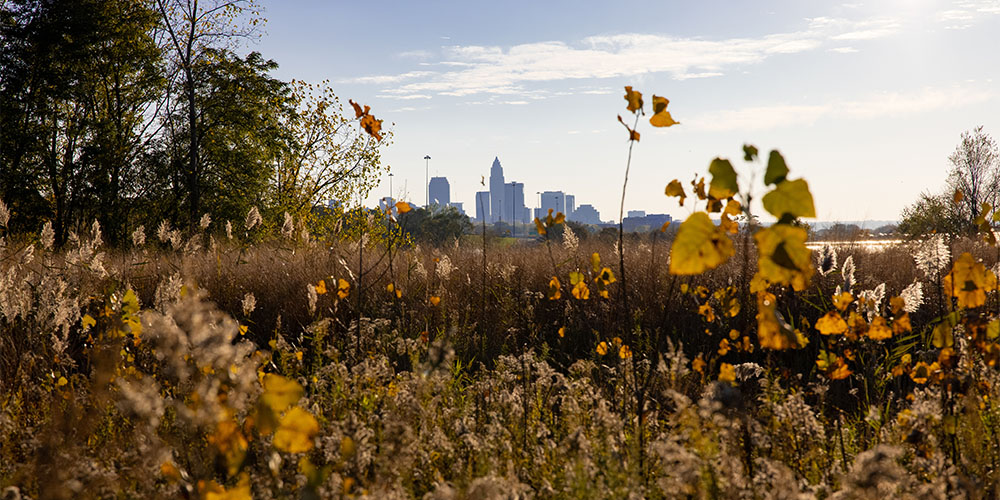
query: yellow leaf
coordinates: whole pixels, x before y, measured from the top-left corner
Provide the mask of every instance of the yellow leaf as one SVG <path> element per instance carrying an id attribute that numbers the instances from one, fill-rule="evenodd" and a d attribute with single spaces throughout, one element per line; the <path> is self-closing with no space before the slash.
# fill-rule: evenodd
<path id="1" fill-rule="evenodd" d="M 542 221 L 535 217 L 534 221 L 536 228 L 537 231 L 539 235 L 546 235 L 547 231 Z"/>
<path id="2" fill-rule="evenodd" d="M 570 283 L 571 285 L 575 285 L 583 281 L 584 278 L 582 273 L 573 271 L 575 272 L 569 272 Z"/>
<path id="3" fill-rule="evenodd" d="M 885 340 L 891 338 L 893 334 L 892 330 L 887 325 L 886 319 L 878 315 L 871 323 L 868 330 L 867 335 L 870 339 L 878 341 L 879 340 Z"/>
<path id="4" fill-rule="evenodd" d="M 313 438 L 319 433 L 319 425 L 315 417 L 307 411 L 296 405 L 280 418 L 278 427 L 274 435 L 273 443 L 276 449 L 290 453 L 297 453 L 309 451 L 313 448 Z"/>
<path id="5" fill-rule="evenodd" d="M 565 336 L 565 327 L 560 327 L 558 331 L 558 334 L 560 338 L 564 338 Z"/>
<path id="6" fill-rule="evenodd" d="M 957 297 L 958 307 L 967 308 L 972 308 L 984 305 L 986 300 L 986 293 L 995 289 L 997 284 L 996 276 L 993 272 L 988 270 L 969 253 L 965 251 L 955 262 L 952 270 L 943 280 L 944 291 L 950 297 Z"/>
<path id="7" fill-rule="evenodd" d="M 766 228 L 759 230 L 754 236 L 758 246 L 759 257 L 757 274 L 774 284 L 790 285 L 797 291 L 805 290 L 814 271 L 812 264 L 810 251 L 805 245 L 808 234 L 804 228 L 783 224 L 776 224 Z"/>
<path id="8" fill-rule="evenodd" d="M 643 106 L 642 94 L 637 91 L 633 91 L 631 86 L 625 86 L 625 94 L 624 99 L 628 102 L 627 106 L 627 110 L 634 113 L 641 110 Z"/>
<path id="9" fill-rule="evenodd" d="M 561 296 L 561 285 L 557 277 L 553 276 L 550 281 L 547 293 L 547 298 L 550 300 L 558 300 Z"/>
<path id="10" fill-rule="evenodd" d="M 719 381 L 724 382 L 735 383 L 735 367 L 728 363 L 722 363 L 720 366 L 720 371 L 718 379 Z"/>
<path id="11" fill-rule="evenodd" d="M 248 326 L 246 325 L 240 325 L 239 328 L 239 333 L 240 335 L 244 335 L 246 334 L 248 330 Z"/>
<path id="12" fill-rule="evenodd" d="M 315 288 L 317 295 L 322 295 L 326 293 L 327 291 L 326 287 L 325 282 L 324 280 L 320 280 L 315 286 Z"/>
<path id="13" fill-rule="evenodd" d="M 704 374 L 704 367 L 706 366 L 706 362 L 702 358 L 702 354 L 699 354 L 691 363 L 693 370 L 698 372 Z"/>
<path id="14" fill-rule="evenodd" d="M 622 345 L 619 350 L 619 357 L 622 359 L 627 359 L 631 357 L 632 355 L 630 348 L 626 345 Z"/>
<path id="15" fill-rule="evenodd" d="M 734 217 L 740 214 L 742 207 L 740 203 L 734 199 L 730 199 L 727 203 L 723 212 L 723 213 Z"/>
<path id="16" fill-rule="evenodd" d="M 136 314 L 140 309 L 137 297 L 132 289 L 128 289 L 125 294 L 122 300 L 122 311 L 127 314 Z"/>
<path id="17" fill-rule="evenodd" d="M 407 213 L 407 212 L 411 211 L 411 205 L 407 202 L 401 201 L 394 204 L 396 208 L 398 213 L 403 214 Z"/>
<path id="18" fill-rule="evenodd" d="M 597 345 L 596 350 L 597 353 L 602 356 L 606 355 L 608 348 L 608 346 L 606 342 L 602 341 Z"/>
<path id="19" fill-rule="evenodd" d="M 301 362 L 303 358 L 303 352 L 301 351 L 297 351 L 294 353 L 297 360 Z"/>
<path id="20" fill-rule="evenodd" d="M 81 322 L 82 326 L 85 331 L 92 327 L 96 325 L 96 321 L 93 317 L 86 313 L 83 317 Z"/>
<path id="21" fill-rule="evenodd" d="M 59 388 L 60 387 L 67 385 L 68 381 L 64 376 L 60 376 L 56 384 Z"/>
<path id="22" fill-rule="evenodd" d="M 964 200 L 964 194 L 960 189 L 956 189 L 953 196 L 953 200 L 956 205 L 960 203 Z"/>
<path id="23" fill-rule="evenodd" d="M 350 285 L 347 281 L 341 278 L 342 279 L 338 279 L 338 284 L 337 293 L 339 299 L 345 299 L 349 296 Z"/>
<path id="24" fill-rule="evenodd" d="M 177 468 L 173 463 L 174 462 L 168 460 L 162 463 L 160 469 L 161 475 L 173 481 L 178 481 L 181 477 L 180 471 Z"/>
<path id="25" fill-rule="evenodd" d="M 833 296 L 833 304 L 839 311 L 844 312 L 848 306 L 852 303 L 854 299 L 850 293 L 846 292 L 842 292 L 841 294 Z"/>
<path id="26" fill-rule="evenodd" d="M 761 348 L 781 350 L 799 347 L 798 336 L 777 316 L 775 295 L 767 292 L 757 293 L 758 312 L 756 316 L 758 324 L 758 338 Z"/>
<path id="27" fill-rule="evenodd" d="M 709 167 L 709 173 L 713 176 L 709 186 L 709 196 L 718 200 L 729 198 L 733 196 L 738 192 L 737 175 L 732 165 L 727 159 L 714 158 Z"/>
<path id="28" fill-rule="evenodd" d="M 733 244 L 725 232 L 714 224 L 705 212 L 695 212 L 683 222 L 671 247 L 670 260 L 670 273 L 678 275 L 694 275 L 717 267 L 725 262 L 733 253 Z"/>
<path id="29" fill-rule="evenodd" d="M 438 306 L 441 300 L 441 298 L 437 296 L 431 296 L 429 299 L 430 304 L 433 306 Z"/>
<path id="30" fill-rule="evenodd" d="M 816 329 L 823 335 L 842 334 L 847 330 L 847 323 L 837 312 L 831 311 L 818 319 L 815 325 Z"/>
<path id="31" fill-rule="evenodd" d="M 203 480 L 198 482 L 198 489 L 204 500 L 252 500 L 250 484 L 248 478 L 244 477 L 238 484 L 231 489 L 227 490 L 213 480 L 207 483 Z"/>
<path id="32" fill-rule="evenodd" d="M 650 119 L 651 126 L 660 127 L 668 127 L 681 123 L 674 120 L 671 115 L 666 109 L 669 103 L 668 98 L 657 96 L 654 94 L 652 99 L 654 115 Z"/>
<path id="33" fill-rule="evenodd" d="M 261 402 L 276 413 L 280 413 L 300 399 L 304 393 L 304 389 L 297 381 L 275 374 L 264 374 L 263 383 L 264 392 L 261 396 Z"/>
<path id="34" fill-rule="evenodd" d="M 890 299 L 890 306 L 892 311 L 894 315 L 898 315 L 904 310 L 905 304 L 905 300 L 901 297 L 897 296 Z"/>
<path id="35" fill-rule="evenodd" d="M 932 334 L 932 344 L 937 348 L 941 349 L 942 348 L 951 347 L 954 345 L 953 326 L 947 321 L 943 321 L 934 327 Z"/>
<path id="36" fill-rule="evenodd" d="M 580 280 L 572 289 L 571 292 L 574 298 L 581 300 L 588 300 L 590 295 L 589 289 L 584 281 Z"/>
<path id="37" fill-rule="evenodd" d="M 682 185 L 678 180 L 674 179 L 666 186 L 665 191 L 666 196 L 675 197 L 679 197 L 679 205 L 683 206 L 686 195 Z"/>
<path id="38" fill-rule="evenodd" d="M 765 209 L 774 216 L 780 219 L 786 215 L 796 218 L 801 217 L 815 217 L 815 209 L 812 196 L 809 190 L 807 182 L 803 179 L 798 179 L 793 181 L 785 180 L 778 183 L 775 189 L 764 195 L 762 202 Z"/>
<path id="39" fill-rule="evenodd" d="M 720 356 L 725 356 L 730 350 L 730 343 L 728 339 L 722 339 L 719 343 L 719 347 L 717 351 Z"/>
<path id="40" fill-rule="evenodd" d="M 705 321 L 710 323 L 715 320 L 715 316 L 713 308 L 707 303 L 699 306 L 699 314 L 704 317 Z"/>
<path id="41" fill-rule="evenodd" d="M 601 261 L 600 256 L 596 251 L 590 256 L 590 264 L 591 262 L 593 272 L 598 272 L 600 265 Z"/>

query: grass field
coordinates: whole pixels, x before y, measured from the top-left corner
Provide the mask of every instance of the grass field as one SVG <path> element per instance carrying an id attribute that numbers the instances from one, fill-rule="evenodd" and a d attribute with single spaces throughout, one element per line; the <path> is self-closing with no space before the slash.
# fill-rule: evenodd
<path id="1" fill-rule="evenodd" d="M 858 249 L 837 255 L 800 291 L 770 286 L 782 327 L 794 331 L 795 345 L 785 349 L 762 348 L 759 314 L 769 306 L 750 297 L 755 248 L 738 232 L 733 258 L 718 268 L 697 276 L 671 275 L 666 268 L 671 242 L 653 236 L 625 240 L 628 285 L 623 295 L 614 244 L 556 240 L 528 246 L 469 239 L 442 248 L 279 239 L 248 246 L 216 234 L 191 235 L 175 248 L 156 240 L 128 249 L 103 248 L 96 227 L 59 252 L 47 250 L 43 242 L 15 238 L 4 242 L 0 294 L 0 485 L 34 498 L 178 497 L 231 498 L 350 497 L 395 498 L 762 498 L 989 497 L 996 494 L 997 426 L 996 315 L 1000 300 L 985 284 L 982 305 L 961 305 L 941 291 L 967 253 L 989 270 L 996 264 L 997 249 L 972 240 L 944 240 L 877 251 Z M 831 311 L 846 319 L 830 327 Z"/>

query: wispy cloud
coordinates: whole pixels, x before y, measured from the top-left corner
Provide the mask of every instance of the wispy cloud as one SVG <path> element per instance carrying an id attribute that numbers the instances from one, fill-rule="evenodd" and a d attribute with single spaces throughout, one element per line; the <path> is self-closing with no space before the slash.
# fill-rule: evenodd
<path id="1" fill-rule="evenodd" d="M 688 119 L 684 124 L 694 129 L 712 131 L 739 130 L 758 130 L 809 125 L 828 119 L 871 119 L 885 117 L 909 115 L 970 105 L 994 99 L 997 95 L 991 91 L 970 86 L 958 86 L 945 88 L 927 88 L 912 92 L 886 92 L 875 94 L 860 100 L 828 102 L 812 104 L 783 104 L 749 107 L 736 110 L 711 112 Z"/>
<path id="2" fill-rule="evenodd" d="M 370 84 L 379 85 L 392 84 L 415 79 L 427 77 L 435 74 L 435 72 L 429 71 L 413 71 L 395 75 L 380 75 L 361 77 L 342 81 L 346 83 Z"/>
<path id="3" fill-rule="evenodd" d="M 946 9 L 938 12 L 936 17 L 938 21 L 944 24 L 946 29 L 960 30 L 972 27 L 976 21 L 984 17 L 1000 14 L 1000 0 L 960 0 L 954 2 Z"/>
<path id="4" fill-rule="evenodd" d="M 720 76 L 737 67 L 756 64 L 777 55 L 803 53 L 840 41 L 861 41 L 890 36 L 901 28 L 897 21 L 884 18 L 849 20 L 837 18 L 814 18 L 806 20 L 806 26 L 800 31 L 768 34 L 753 38 L 711 39 L 635 33 L 587 37 L 575 43 L 555 41 L 520 44 L 505 48 L 493 46 L 451 46 L 443 48 L 441 60 L 424 62 L 442 71 L 417 71 L 396 75 L 383 75 L 358 78 L 351 82 L 394 86 L 383 90 L 385 96 L 437 95 L 466 96 L 479 94 L 521 95 L 530 84 L 563 80 L 598 79 L 657 73 L 666 73 L 679 80 Z"/>
<path id="5" fill-rule="evenodd" d="M 839 47 L 831 48 L 830 51 L 835 53 L 846 54 L 855 53 L 859 50 L 853 47 L 848 46 L 846 47 Z"/>

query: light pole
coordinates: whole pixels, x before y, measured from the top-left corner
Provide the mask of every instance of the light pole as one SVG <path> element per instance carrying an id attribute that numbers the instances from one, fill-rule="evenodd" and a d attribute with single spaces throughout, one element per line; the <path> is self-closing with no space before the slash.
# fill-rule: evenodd
<path id="1" fill-rule="evenodd" d="M 428 155 L 425 155 L 424 160 L 425 158 L 425 169 L 426 187 L 426 191 L 425 208 L 429 210 L 429 160 L 432 158 Z"/>
<path id="2" fill-rule="evenodd" d="M 512 180 L 511 185 L 511 198 L 513 203 L 511 203 L 512 217 L 511 216 L 512 233 L 512 237 L 516 237 L 516 216 L 515 212 L 517 204 L 516 203 L 516 182 Z"/>
<path id="3" fill-rule="evenodd" d="M 392 178 L 394 174 L 391 171 L 388 175 L 389 179 L 389 186 L 390 190 L 388 202 L 390 204 L 389 211 L 391 215 L 394 203 L 392 185 Z"/>

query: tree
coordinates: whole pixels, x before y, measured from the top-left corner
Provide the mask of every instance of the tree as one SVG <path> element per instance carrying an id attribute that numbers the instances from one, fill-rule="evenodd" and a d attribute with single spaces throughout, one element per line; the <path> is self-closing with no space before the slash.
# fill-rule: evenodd
<path id="1" fill-rule="evenodd" d="M 968 221 L 959 214 L 950 194 L 935 195 L 924 191 L 917 201 L 905 208 L 901 214 L 901 220 L 898 226 L 898 231 L 912 238 L 919 237 L 934 233 L 957 234 L 967 230 Z"/>
<path id="2" fill-rule="evenodd" d="M 19 0 L 3 5 L 0 32 L 0 116 L 4 125 L 0 134 L 0 178 L 4 196 L 14 207 L 18 230 L 36 230 L 40 217 L 52 220 L 57 243 L 62 243 L 74 221 L 99 216 L 113 240 L 122 234 L 125 199 L 135 194 L 130 185 L 133 161 L 148 135 L 143 132 L 152 122 L 149 107 L 158 98 L 161 79 L 159 52 L 151 36 L 157 16 L 141 0 L 81 0 L 61 2 L 32 0 Z"/>
<path id="3" fill-rule="evenodd" d="M 184 195 L 189 225 L 196 225 L 201 215 L 202 207 L 203 164 L 201 160 L 199 117 L 202 111 L 199 106 L 198 91 L 200 73 L 198 69 L 212 49 L 228 49 L 236 39 L 251 36 L 261 19 L 259 8 L 254 0 L 154 0 L 161 17 L 161 23 L 166 34 L 166 50 L 170 55 L 175 76 L 170 87 L 171 103 L 183 104 L 186 135 L 186 155 L 183 173 Z M 237 22 L 244 17 L 249 19 L 244 26 Z M 175 125 L 172 130 L 181 129 Z"/>
<path id="4" fill-rule="evenodd" d="M 442 245 L 447 242 L 461 237 L 461 235 L 472 230 L 472 225 L 468 217 L 453 207 L 448 207 L 443 209 L 429 210 L 422 208 L 415 209 L 400 215 L 398 219 L 400 226 L 411 235 L 414 240 L 427 242 L 437 245 Z"/>
<path id="5" fill-rule="evenodd" d="M 1000 155 L 996 142 L 979 126 L 970 131 L 962 132 L 961 141 L 949 158 L 952 168 L 949 173 L 948 184 L 952 191 L 958 190 L 963 194 L 957 204 L 958 215 L 963 219 L 970 222 L 979 216 L 984 202 L 995 208 L 1000 197 Z"/>
<path id="6" fill-rule="evenodd" d="M 333 199 L 340 200 L 363 199 L 378 182 L 381 173 L 389 169 L 381 163 L 381 147 L 388 146 L 391 132 L 385 132 L 381 139 L 377 139 L 363 130 L 360 117 L 350 118 L 344 115 L 339 99 L 326 84 L 316 85 L 294 80 L 291 83 L 291 101 L 292 111 L 285 122 L 290 140 L 286 153 L 279 157 L 274 170 L 273 201 L 277 210 L 298 214 L 307 213 L 324 200 Z"/>

